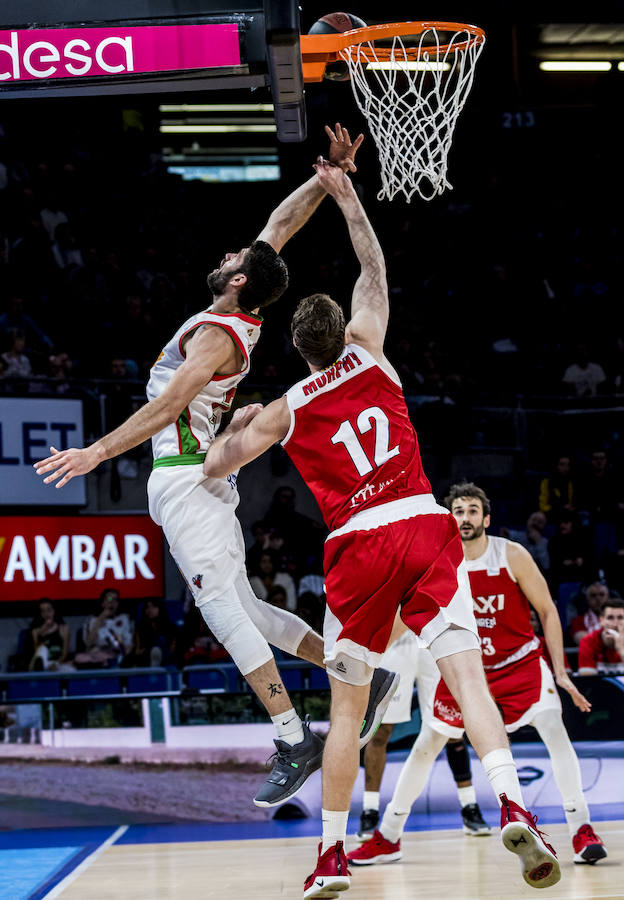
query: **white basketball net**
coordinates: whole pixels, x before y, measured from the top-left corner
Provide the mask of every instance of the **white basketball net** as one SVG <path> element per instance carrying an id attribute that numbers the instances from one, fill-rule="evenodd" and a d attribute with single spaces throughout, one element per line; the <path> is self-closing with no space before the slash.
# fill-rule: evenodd
<path id="1" fill-rule="evenodd" d="M 436 28 L 430 27 L 416 38 L 409 38 L 409 54 L 400 36 L 392 38 L 389 63 L 387 46 L 380 61 L 373 41 L 353 45 L 339 54 L 348 63 L 354 95 L 376 144 L 381 165 L 382 186 L 377 198 L 390 200 L 401 190 L 409 202 L 415 191 L 427 201 L 453 187 L 447 180 L 447 160 L 457 119 L 472 86 L 476 62 L 485 44 L 468 31 L 457 31 L 442 40 Z"/>

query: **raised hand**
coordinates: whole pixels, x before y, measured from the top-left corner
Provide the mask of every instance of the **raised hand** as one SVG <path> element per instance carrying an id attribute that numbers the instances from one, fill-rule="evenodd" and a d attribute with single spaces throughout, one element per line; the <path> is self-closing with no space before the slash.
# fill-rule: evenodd
<path id="1" fill-rule="evenodd" d="M 319 157 L 313 167 L 320 183 L 327 193 L 337 199 L 346 196 L 353 192 L 353 186 L 343 170 L 337 166 L 331 164 L 321 157 Z"/>
<path id="2" fill-rule="evenodd" d="M 329 153 L 329 161 L 334 165 L 339 167 L 344 171 L 356 172 L 357 168 L 354 162 L 354 158 L 360 146 L 364 139 L 364 135 L 360 134 L 352 144 L 347 128 L 341 128 L 340 123 L 336 123 L 334 132 L 329 126 L 325 125 L 325 131 L 330 140 Z"/>
<path id="3" fill-rule="evenodd" d="M 35 463 L 34 468 L 39 476 L 50 473 L 44 480 L 47 485 L 62 476 L 61 480 L 54 486 L 59 489 L 74 477 L 86 474 L 96 468 L 101 459 L 94 447 L 79 449 L 71 448 L 63 451 L 59 451 L 50 446 L 51 456 Z"/>

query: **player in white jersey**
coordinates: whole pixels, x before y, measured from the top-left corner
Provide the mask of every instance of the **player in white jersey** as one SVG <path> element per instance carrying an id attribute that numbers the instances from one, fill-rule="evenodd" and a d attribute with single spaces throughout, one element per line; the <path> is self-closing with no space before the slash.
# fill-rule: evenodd
<path id="1" fill-rule="evenodd" d="M 208 626 L 228 652 L 269 713 L 277 731 L 277 751 L 274 768 L 253 802 L 261 806 L 273 806 L 297 792 L 311 773 L 320 767 L 323 743 L 297 715 L 280 678 L 269 644 L 323 666 L 323 641 L 296 615 L 257 600 L 249 585 L 244 568 L 244 544 L 235 511 L 239 501 L 235 475 L 224 479 L 204 477 L 201 464 L 220 424 L 221 416 L 231 405 L 238 383 L 250 369 L 250 354 L 258 338 L 262 320 L 257 312 L 280 297 L 288 283 L 288 273 L 279 251 L 313 213 L 326 194 L 315 175 L 277 206 L 255 243 L 237 253 L 229 253 L 208 277 L 208 286 L 213 296 L 213 304 L 184 323 L 164 348 L 152 370 L 147 389 L 149 402 L 118 428 L 85 449 L 52 450 L 52 456 L 34 465 L 39 474 L 47 474 L 46 483 L 58 480 L 57 487 L 152 437 L 155 464 L 147 487 L 151 517 L 162 526 L 172 554 L 183 575 Z M 353 159 L 362 137 L 351 143 L 348 133 L 337 125 L 335 134 L 328 129 L 331 160 L 345 170 L 355 170 Z M 378 709 L 368 714 L 364 739 L 370 737 L 391 695 L 386 672 L 378 678 L 377 690 L 371 689 L 371 703 L 381 702 Z"/>
<path id="2" fill-rule="evenodd" d="M 429 724 L 433 715 L 433 698 L 440 679 L 440 672 L 429 650 L 419 647 L 414 634 L 408 630 L 390 645 L 382 657 L 380 665 L 385 669 L 397 672 L 400 677 L 399 686 L 389 704 L 380 726 L 366 748 L 364 754 L 364 780 L 363 805 L 359 828 L 355 836 L 361 842 L 372 837 L 379 824 L 380 789 L 386 763 L 387 747 L 395 725 L 410 721 L 412 714 L 412 698 L 414 685 L 416 681 L 421 720 L 425 724 Z M 491 829 L 484 819 L 477 801 L 472 776 L 469 753 L 464 739 L 450 739 L 446 745 L 446 756 L 456 784 L 464 831 L 471 836 L 482 836 L 491 834 Z"/>

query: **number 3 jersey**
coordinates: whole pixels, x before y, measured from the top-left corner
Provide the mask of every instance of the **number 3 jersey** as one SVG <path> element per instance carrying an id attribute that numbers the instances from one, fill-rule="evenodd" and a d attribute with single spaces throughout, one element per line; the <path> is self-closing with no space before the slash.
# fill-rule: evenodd
<path id="1" fill-rule="evenodd" d="M 153 436 L 152 445 L 154 460 L 165 460 L 170 464 L 175 464 L 175 458 L 184 457 L 186 461 L 191 456 L 204 452 L 214 438 L 220 424 L 222 413 L 230 409 L 236 390 L 236 386 L 249 370 L 251 353 L 260 335 L 261 317 L 238 313 L 217 313 L 207 310 L 194 315 L 185 322 L 166 345 L 152 368 L 146 390 L 148 399 L 152 400 L 163 393 L 175 373 L 185 360 L 185 354 L 182 346 L 184 339 L 202 325 L 218 326 L 226 331 L 241 352 L 243 359 L 241 371 L 230 375 L 214 375 L 182 412 L 176 421 Z"/>
<path id="2" fill-rule="evenodd" d="M 466 561 L 473 601 L 473 607 L 481 643 L 483 665 L 486 670 L 498 669 L 523 659 L 540 655 L 540 643 L 531 626 L 529 604 L 510 568 L 507 557 L 507 547 L 510 542 L 506 538 L 489 536 L 486 551 L 478 558 Z"/>
<path id="3" fill-rule="evenodd" d="M 282 444 L 314 495 L 327 525 L 332 531 L 344 525 L 354 514 L 371 507 L 412 496 L 431 493 L 431 486 L 423 470 L 416 433 L 410 421 L 401 386 L 383 370 L 372 355 L 359 345 L 349 344 L 335 363 L 297 383 L 286 394 L 291 416 L 290 428 Z"/>

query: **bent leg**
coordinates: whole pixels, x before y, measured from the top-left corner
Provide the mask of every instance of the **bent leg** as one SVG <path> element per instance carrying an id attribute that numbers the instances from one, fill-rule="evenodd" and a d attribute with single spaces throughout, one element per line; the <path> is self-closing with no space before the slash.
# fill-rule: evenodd
<path id="1" fill-rule="evenodd" d="M 312 630 L 310 626 L 299 617 L 288 611 L 271 605 L 257 598 L 250 585 L 244 570 L 238 577 L 235 583 L 235 588 L 242 606 L 253 623 L 268 643 L 286 652 L 311 662 L 320 667 L 324 667 L 323 659 L 324 653 L 322 637 Z"/>
<path id="2" fill-rule="evenodd" d="M 466 732 L 485 769 L 499 804 L 501 794 L 506 794 L 509 799 L 525 808 L 516 769 L 502 719 L 488 688 L 479 650 L 465 650 L 444 655 L 446 650 L 452 648 L 453 637 L 444 642 L 446 632 L 433 642 L 430 649 L 437 661 L 442 677 L 461 710 Z"/>

